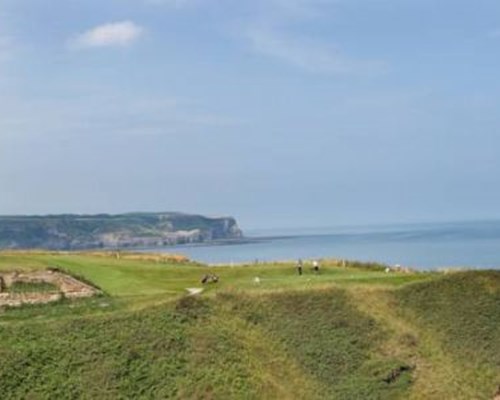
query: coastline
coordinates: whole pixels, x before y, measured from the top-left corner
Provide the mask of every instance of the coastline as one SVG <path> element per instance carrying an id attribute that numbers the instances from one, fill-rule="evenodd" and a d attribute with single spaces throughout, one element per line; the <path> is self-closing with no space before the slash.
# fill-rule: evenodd
<path id="1" fill-rule="evenodd" d="M 365 262 L 378 262 L 391 266 L 399 265 L 417 270 L 427 270 L 500 269 L 500 221 L 481 221 L 477 222 L 433 224 L 419 225 L 399 225 L 379 230 L 354 228 L 328 232 L 305 234 L 296 231 L 291 234 L 271 235 L 269 230 L 258 236 L 254 234 L 240 239 L 222 240 L 161 248 L 151 248 L 133 249 L 139 251 L 153 251 L 181 253 L 196 261 L 213 265 L 223 264 L 236 265 L 254 264 L 256 260 L 260 262 L 273 262 L 285 260 L 310 259 L 338 259 L 359 260 Z"/>

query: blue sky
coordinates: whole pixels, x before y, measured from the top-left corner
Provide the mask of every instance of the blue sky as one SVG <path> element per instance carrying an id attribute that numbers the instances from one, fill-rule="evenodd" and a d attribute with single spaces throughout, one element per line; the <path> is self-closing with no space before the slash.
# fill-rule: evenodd
<path id="1" fill-rule="evenodd" d="M 0 4 L 0 184 L 0 214 L 77 212 L 81 213 L 172 210 L 236 216 L 244 228 L 343 225 L 500 217 L 500 112 L 500 5 L 498 1 L 362 0 L 78 0 L 28 0 L 3 0 Z"/>

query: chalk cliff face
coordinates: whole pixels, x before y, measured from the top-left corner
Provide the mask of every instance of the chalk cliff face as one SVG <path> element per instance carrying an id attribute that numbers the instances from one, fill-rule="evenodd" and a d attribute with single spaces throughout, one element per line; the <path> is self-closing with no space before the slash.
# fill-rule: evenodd
<path id="1" fill-rule="evenodd" d="M 214 218 L 196 215 L 177 213 L 132 213 L 117 215 L 71 215 L 37 216 L 0 216 L 0 248 L 20 249 L 37 248 L 60 250 L 103 248 L 120 248 L 145 246 L 151 247 L 190 243 L 197 243 L 221 240 L 237 239 L 243 236 L 234 217 L 218 217 Z"/>

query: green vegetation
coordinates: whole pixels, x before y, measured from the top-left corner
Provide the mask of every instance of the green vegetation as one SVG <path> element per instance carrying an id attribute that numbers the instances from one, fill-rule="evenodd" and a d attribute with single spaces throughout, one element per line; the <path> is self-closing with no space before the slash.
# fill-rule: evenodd
<path id="1" fill-rule="evenodd" d="M 78 318 L 47 323 L 27 323 L 0 327 L 0 338 L 2 345 L 0 349 L 0 381 L 2 385 L 2 398 L 59 398 L 168 398 L 176 394 L 176 380 L 185 368 L 184 354 L 186 350 L 185 324 L 181 314 L 156 309 L 141 313 L 107 316 L 99 318 Z"/>
<path id="2" fill-rule="evenodd" d="M 59 292 L 59 288 L 55 285 L 47 282 L 29 282 L 17 281 L 12 284 L 8 289 L 10 293 L 36 293 L 55 292 Z"/>
<path id="3" fill-rule="evenodd" d="M 401 313 L 421 328 L 423 344 L 431 350 L 438 344 L 440 349 L 431 354 L 431 359 L 437 359 L 436 365 L 430 367 L 435 376 L 440 376 L 440 383 L 434 382 L 434 391 L 439 392 L 445 385 L 454 398 L 492 398 L 492 388 L 500 385 L 500 271 L 471 271 L 451 275 L 425 284 L 410 285 L 397 292 L 397 297 L 401 304 Z"/>
<path id="4" fill-rule="evenodd" d="M 81 276 L 103 289 L 106 294 L 95 298 L 5 310 L 0 316 L 0 375 L 3 399 L 72 398 L 184 398 L 375 399 L 492 399 L 500 380 L 500 271 L 452 273 L 385 273 L 381 266 L 350 263 L 345 267 L 335 261 L 323 263 L 321 273 L 316 276 L 306 268 L 304 276 L 298 276 L 292 263 L 210 268 L 188 263 L 174 263 L 149 257 L 128 259 L 81 254 L 39 253 L 0 253 L 0 270 L 25 270 L 56 267 Z M 200 278 L 208 272 L 219 275 L 219 283 L 206 285 L 201 295 L 187 296 L 187 289 L 201 287 Z"/>

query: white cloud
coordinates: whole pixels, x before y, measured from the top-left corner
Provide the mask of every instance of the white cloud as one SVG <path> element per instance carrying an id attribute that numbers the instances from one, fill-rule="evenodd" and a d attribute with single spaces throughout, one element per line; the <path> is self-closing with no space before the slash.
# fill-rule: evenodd
<path id="1" fill-rule="evenodd" d="M 140 26 L 131 21 L 122 21 L 120 22 L 116 22 L 104 24 L 93 28 L 79 35 L 70 41 L 71 46 L 77 48 L 109 47 L 114 46 L 122 47 L 130 45 L 140 37 L 144 33 L 144 29 Z"/>
<path id="2" fill-rule="evenodd" d="M 266 56 L 307 72 L 316 74 L 335 75 L 353 74 L 358 75 L 376 75 L 386 72 L 387 64 L 378 60 L 365 60 L 350 56 L 339 47 L 334 38 L 319 37 L 309 32 L 316 32 L 312 27 L 316 24 L 334 23 L 337 16 L 336 11 L 339 0 L 255 0 L 259 6 L 255 8 L 255 12 L 250 18 L 247 24 L 239 25 L 240 34 L 255 53 L 262 56 Z"/>
<path id="3" fill-rule="evenodd" d="M 246 37 L 250 42 L 254 51 L 260 54 L 275 58 L 312 73 L 335 74 L 370 74 L 383 72 L 386 67 L 381 61 L 359 60 L 352 59 L 343 55 L 334 46 L 310 39 L 306 39 L 282 33 L 278 33 L 270 29 L 262 28 L 255 28 L 247 30 Z"/>

